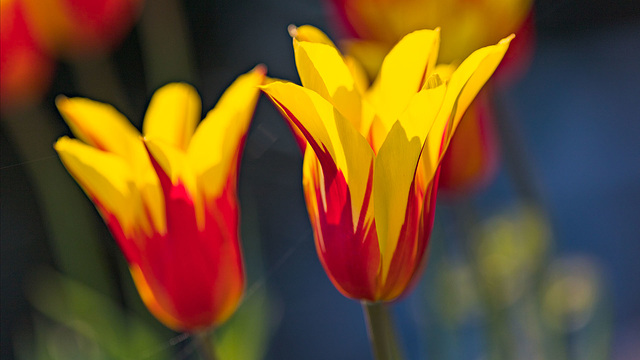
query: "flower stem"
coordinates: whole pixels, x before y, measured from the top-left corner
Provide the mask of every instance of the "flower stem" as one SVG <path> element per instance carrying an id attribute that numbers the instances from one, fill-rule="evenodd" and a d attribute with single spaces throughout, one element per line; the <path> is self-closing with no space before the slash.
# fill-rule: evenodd
<path id="1" fill-rule="evenodd" d="M 202 360 L 217 360 L 216 356 L 213 342 L 212 337 L 213 331 L 207 332 L 206 331 L 196 334 L 194 338 L 198 347 Z"/>
<path id="2" fill-rule="evenodd" d="M 401 359 L 402 357 L 400 353 L 391 319 L 387 309 L 382 302 L 376 302 L 372 303 L 363 301 L 362 305 L 372 350 L 375 360 Z"/>

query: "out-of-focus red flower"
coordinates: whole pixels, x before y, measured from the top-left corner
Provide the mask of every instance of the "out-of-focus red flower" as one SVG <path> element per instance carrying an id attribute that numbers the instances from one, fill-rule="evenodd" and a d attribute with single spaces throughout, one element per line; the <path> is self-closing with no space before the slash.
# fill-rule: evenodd
<path id="1" fill-rule="evenodd" d="M 59 57 L 71 58 L 81 56 L 94 55 L 110 51 L 117 45 L 130 30 L 141 10 L 142 0 L 22 0 L 28 8 L 31 27 L 37 35 L 43 47 Z"/>
<path id="2" fill-rule="evenodd" d="M 0 4 L 0 109 L 4 110 L 17 107 L 38 99 L 46 90 L 52 77 L 54 67 L 54 63 L 50 55 L 40 47 L 29 25 L 24 4 L 18 0 L 3 0 Z"/>
<path id="3" fill-rule="evenodd" d="M 61 138 L 54 146 L 65 166 L 95 204 L 128 261 L 132 276 L 142 299 L 152 314 L 168 327 L 180 331 L 198 331 L 225 321 L 235 310 L 243 294 L 245 278 L 239 241 L 237 185 L 238 167 L 248 128 L 265 74 L 263 66 L 238 78 L 227 90 L 214 109 L 198 124 L 201 114 L 200 98 L 194 88 L 182 82 L 164 86 L 154 94 L 145 117 L 143 126 L 144 140 L 124 116 L 108 105 L 81 98 L 58 98 L 57 105 L 65 120 L 78 139 Z"/>
<path id="4" fill-rule="evenodd" d="M 498 143 L 494 126 L 494 119 L 488 90 L 484 89 L 480 92 L 463 117 L 451 141 L 450 146 L 441 163 L 439 190 L 450 196 L 464 196 L 484 187 L 493 179 L 498 169 L 499 157 Z"/>
<path id="5" fill-rule="evenodd" d="M 140 12 L 143 0 L 2 0 L 0 7 L 1 30 L 0 79 L 0 108 L 3 112 L 12 108 L 18 108 L 39 99 L 47 89 L 53 74 L 55 58 L 76 59 L 88 56 L 98 56 L 108 52 L 118 45 L 131 28 Z"/>

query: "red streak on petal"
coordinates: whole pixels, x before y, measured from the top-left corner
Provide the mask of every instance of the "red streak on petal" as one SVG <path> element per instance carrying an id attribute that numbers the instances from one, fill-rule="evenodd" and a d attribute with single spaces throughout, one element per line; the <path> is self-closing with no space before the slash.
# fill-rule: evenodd
<path id="1" fill-rule="evenodd" d="M 302 134 L 304 136 L 315 153 L 322 166 L 325 178 L 333 179 L 335 177 L 338 170 L 336 164 L 328 151 L 324 145 L 318 143 L 315 139 L 294 115 L 281 103 L 277 99 L 273 98 L 271 99 L 277 104 L 279 108 L 283 110 L 286 118 L 295 125 L 295 126 Z"/>
<path id="2" fill-rule="evenodd" d="M 318 169 L 314 167 L 312 182 L 315 187 L 315 198 L 307 197 L 307 201 L 315 201 L 314 214 L 310 212 L 311 219 L 314 229 L 316 248 L 322 264 L 329 277 L 338 290 L 345 296 L 356 299 L 374 301 L 376 294 L 376 285 L 380 259 L 375 223 L 365 223 L 365 215 L 370 202 L 373 175 L 371 166 L 363 205 L 358 223 L 354 231 L 351 199 L 349 189 L 342 172 L 338 171 L 337 175 L 332 179 L 325 177 L 326 210 L 324 209 L 319 178 Z"/>

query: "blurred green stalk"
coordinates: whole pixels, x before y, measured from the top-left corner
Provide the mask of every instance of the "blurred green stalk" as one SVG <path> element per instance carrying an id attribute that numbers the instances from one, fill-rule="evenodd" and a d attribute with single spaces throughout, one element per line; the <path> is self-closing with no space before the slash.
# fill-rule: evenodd
<path id="1" fill-rule="evenodd" d="M 62 166 L 53 148 L 53 144 L 61 133 L 62 127 L 55 126 L 56 120 L 39 106 L 32 106 L 19 113 L 2 114 L 3 126 L 27 170 L 38 198 L 47 231 L 56 263 L 64 273 L 91 286 L 105 294 L 111 294 L 115 288 L 109 276 L 108 267 L 103 254 L 103 249 L 97 236 L 99 223 L 96 211 L 75 182 Z"/>
<path id="2" fill-rule="evenodd" d="M 173 0 L 155 0 L 145 2 L 139 25 L 144 65 L 148 91 L 152 91 L 169 82 L 176 81 L 186 81 L 196 86 L 197 77 L 194 70 L 194 61 L 191 49 L 190 38 L 188 27 L 181 1 Z"/>
<path id="3" fill-rule="evenodd" d="M 374 302 L 374 303 L 363 301 L 362 305 L 365 317 L 365 321 L 367 326 L 367 330 L 373 354 L 375 360 L 398 360 L 403 358 L 400 351 L 390 314 L 385 304 L 381 302 Z"/>

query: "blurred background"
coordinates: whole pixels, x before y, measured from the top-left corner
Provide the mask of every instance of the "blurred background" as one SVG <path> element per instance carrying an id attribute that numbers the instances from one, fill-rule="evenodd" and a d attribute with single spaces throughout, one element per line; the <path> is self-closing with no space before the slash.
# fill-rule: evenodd
<path id="1" fill-rule="evenodd" d="M 640 24 L 639 1 L 538 0 L 533 4 L 531 51 L 515 80 L 494 85 L 492 100 L 499 146 L 496 172 L 485 185 L 463 198 L 445 193 L 440 195 L 427 270 L 414 292 L 392 304 L 406 359 L 640 359 Z M 123 257 L 89 200 L 64 170 L 52 148 L 53 141 L 70 132 L 53 106 L 55 95 L 82 96 L 113 104 L 139 128 L 152 91 L 169 81 L 187 81 L 198 87 L 206 113 L 236 76 L 263 62 L 270 76 L 298 81 L 287 25 L 317 25 L 335 40 L 348 36 L 331 2 L 304 0 L 199 0 L 113 1 L 105 8 L 85 6 L 75 24 L 70 20 L 47 43 L 56 49 L 38 50 L 22 29 L 28 24 L 18 16 L 9 17 L 9 7 L 19 3 L 31 19 L 56 18 L 54 1 L 2 0 L 2 81 L 13 90 L 2 91 L 1 126 L 1 357 L 5 359 L 197 359 L 189 335 L 170 332 L 149 315 L 135 291 Z M 361 305 L 339 294 L 325 274 L 316 255 L 301 188 L 302 157 L 283 119 L 266 99 L 260 99 L 244 153 L 240 181 L 242 233 L 248 277 L 247 293 L 239 312 L 215 335 L 220 359 L 371 359 Z M 82 28 L 82 21 L 95 25 L 95 29 Z M 104 14 L 104 22 L 87 14 Z"/>

